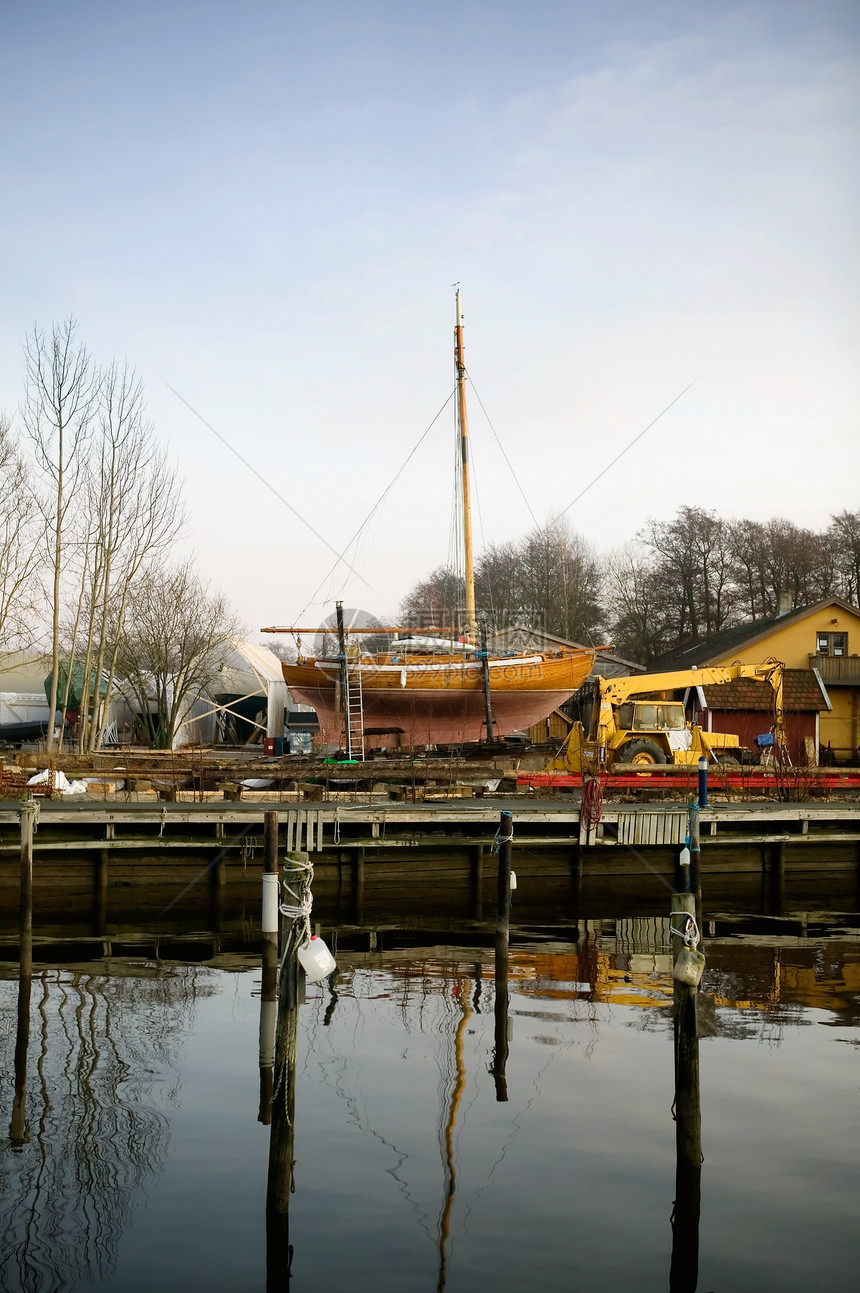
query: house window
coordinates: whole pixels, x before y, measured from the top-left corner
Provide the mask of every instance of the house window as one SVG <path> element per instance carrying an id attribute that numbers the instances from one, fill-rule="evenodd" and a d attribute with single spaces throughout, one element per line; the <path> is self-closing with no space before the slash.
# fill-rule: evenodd
<path id="1" fill-rule="evenodd" d="M 816 653 L 821 655 L 840 656 L 847 656 L 847 633 L 841 632 L 818 632 L 816 636 Z"/>

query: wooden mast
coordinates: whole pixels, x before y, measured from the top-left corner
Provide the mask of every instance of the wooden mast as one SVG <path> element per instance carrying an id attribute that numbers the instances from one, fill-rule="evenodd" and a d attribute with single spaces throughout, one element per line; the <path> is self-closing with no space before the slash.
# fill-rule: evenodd
<path id="1" fill-rule="evenodd" d="M 468 434 L 468 424 L 465 391 L 466 382 L 460 292 L 458 287 L 456 294 L 455 360 L 458 396 L 462 474 L 462 495 L 463 517 L 466 616 L 465 637 L 470 643 L 477 639 L 478 628 L 476 614 L 469 471 Z"/>

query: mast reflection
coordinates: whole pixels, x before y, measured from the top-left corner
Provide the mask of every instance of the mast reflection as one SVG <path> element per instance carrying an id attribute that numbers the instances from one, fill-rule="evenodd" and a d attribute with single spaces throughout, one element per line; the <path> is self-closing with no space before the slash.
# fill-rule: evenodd
<path id="1" fill-rule="evenodd" d="M 455 1158 L 454 1133 L 460 1104 L 466 1087 L 466 1069 L 464 1057 L 464 1040 L 467 1026 L 473 1012 L 468 993 L 468 980 L 455 984 L 454 993 L 461 1009 L 454 1037 L 454 1080 L 444 1124 L 442 1139 L 444 1174 L 444 1196 L 438 1224 L 439 1269 L 437 1287 L 438 1293 L 445 1289 L 447 1274 L 447 1247 L 450 1236 L 451 1219 L 456 1188 L 457 1172 Z"/>

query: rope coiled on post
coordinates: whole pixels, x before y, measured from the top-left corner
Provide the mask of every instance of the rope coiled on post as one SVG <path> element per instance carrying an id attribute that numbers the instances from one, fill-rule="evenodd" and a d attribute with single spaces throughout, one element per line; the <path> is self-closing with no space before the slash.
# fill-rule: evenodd
<path id="1" fill-rule="evenodd" d="M 675 911 L 670 912 L 670 933 L 682 939 L 687 946 L 695 950 L 699 945 L 701 937 L 695 917 L 691 913 L 684 911 Z M 675 928 L 671 922 L 676 917 L 684 918 L 682 922 L 683 928 Z"/>
<path id="2" fill-rule="evenodd" d="M 503 836 L 501 834 L 501 828 L 498 828 L 491 844 L 491 853 L 498 854 L 502 844 L 514 840 L 512 825 L 510 834 Z"/>
<path id="3" fill-rule="evenodd" d="M 292 899 L 292 903 L 280 901 L 279 908 L 281 914 L 302 923 L 296 930 L 299 936 L 296 943 L 300 946 L 310 941 L 311 933 L 310 917 L 313 904 L 313 898 L 311 890 L 314 868 L 309 859 L 305 861 L 297 858 L 290 858 L 287 865 L 290 869 L 300 872 L 297 883 L 298 893 L 283 878 L 281 882 L 282 890 Z"/>
<path id="4" fill-rule="evenodd" d="M 21 801 L 20 807 L 20 811 L 22 823 L 27 816 L 32 817 L 32 828 L 34 835 L 38 827 L 40 812 L 40 802 L 33 796 L 28 796 Z"/>

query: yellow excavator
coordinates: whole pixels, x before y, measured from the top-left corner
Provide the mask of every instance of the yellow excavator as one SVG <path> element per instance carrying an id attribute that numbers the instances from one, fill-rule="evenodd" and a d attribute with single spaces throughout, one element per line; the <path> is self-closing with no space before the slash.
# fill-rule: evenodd
<path id="1" fill-rule="evenodd" d="M 582 720 L 574 723 L 557 757 L 549 765 L 549 771 L 588 772 L 618 764 L 648 765 L 661 764 L 695 764 L 703 754 L 712 762 L 742 760 L 738 735 L 710 732 L 687 720 L 684 701 L 666 698 L 679 690 L 725 683 L 743 677 L 765 682 L 773 689 L 772 732 L 774 747 L 781 748 L 785 743 L 783 704 L 783 663 L 772 660 L 760 665 L 738 664 L 657 674 L 607 678 L 594 674 L 577 693 Z"/>

